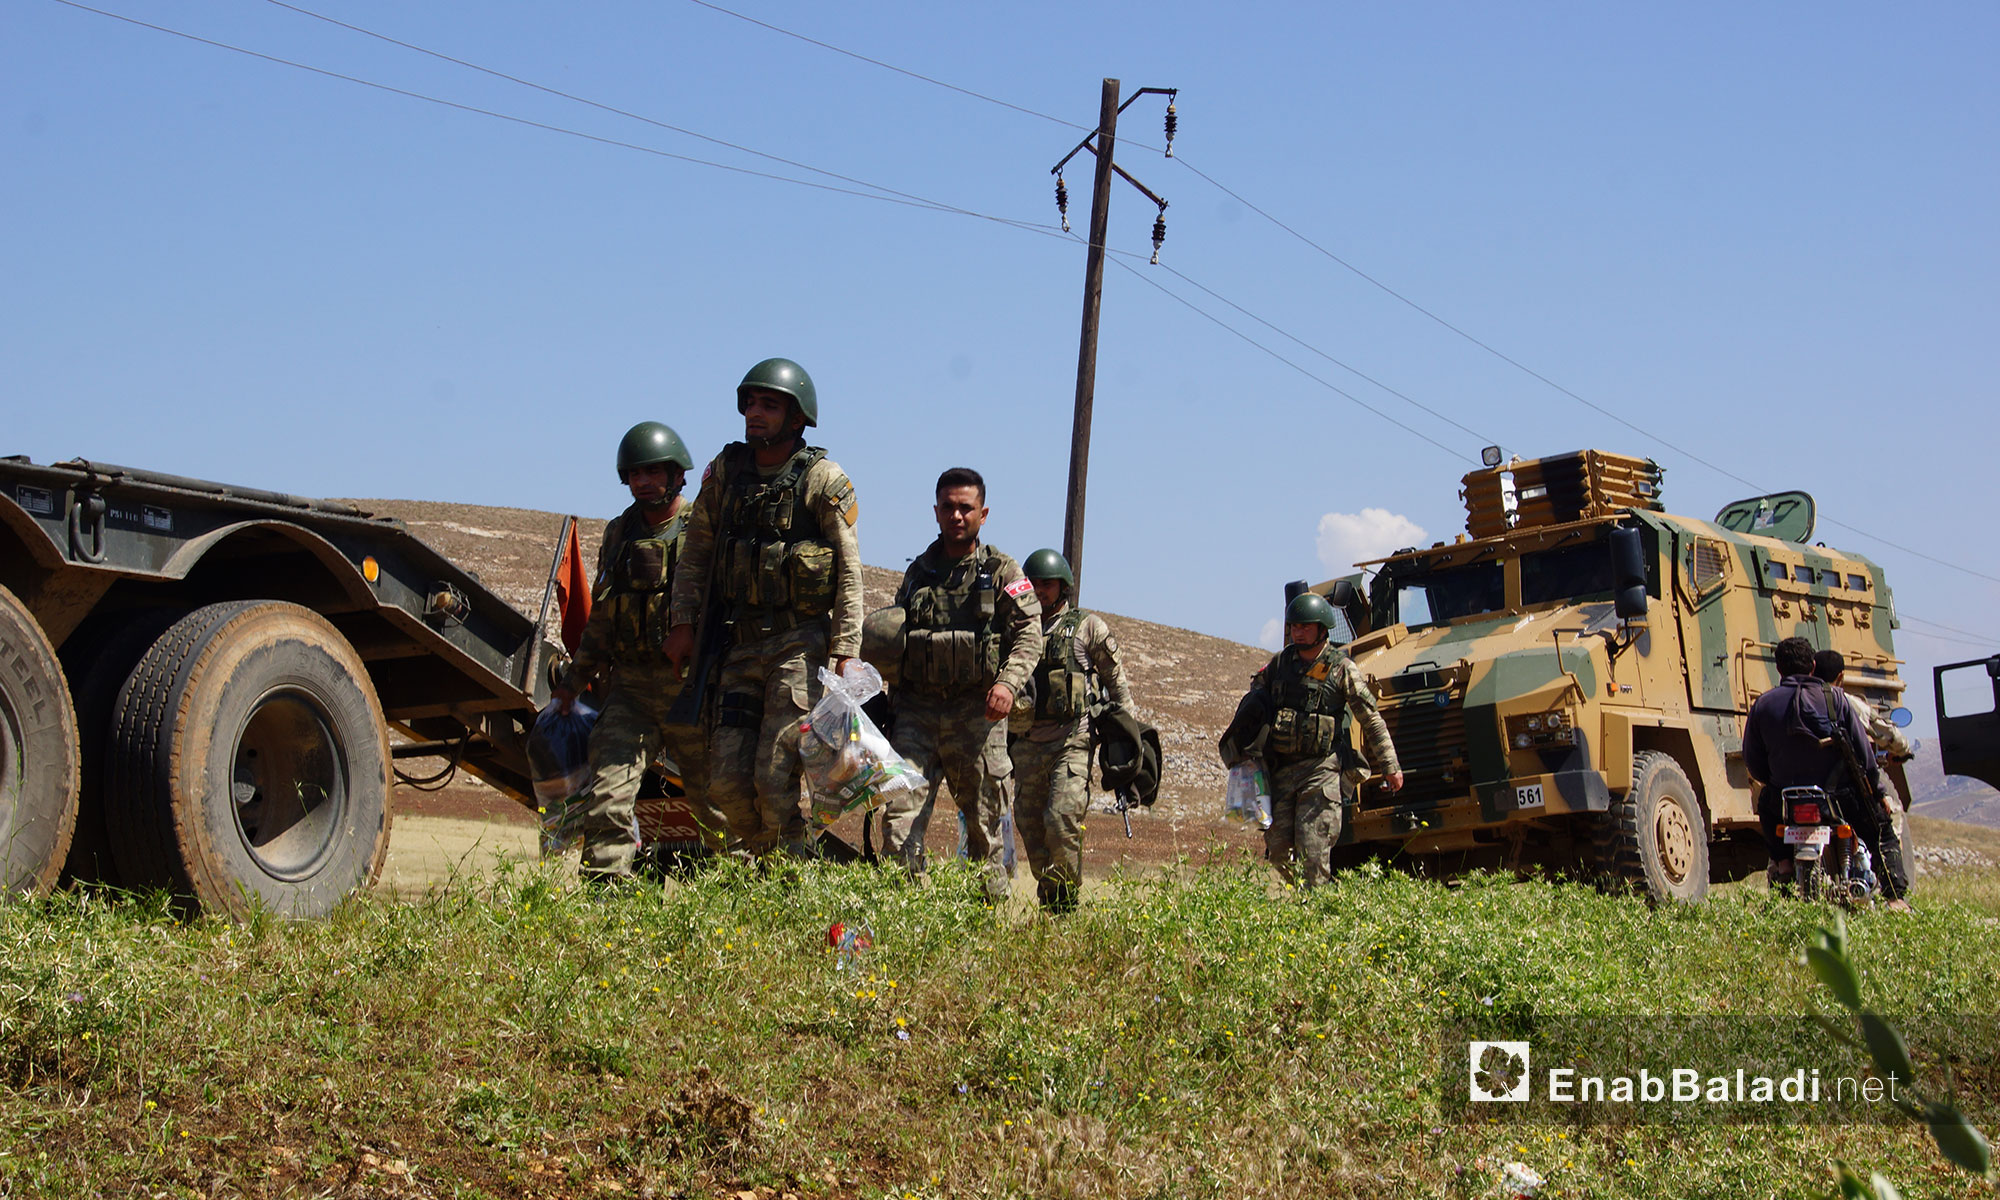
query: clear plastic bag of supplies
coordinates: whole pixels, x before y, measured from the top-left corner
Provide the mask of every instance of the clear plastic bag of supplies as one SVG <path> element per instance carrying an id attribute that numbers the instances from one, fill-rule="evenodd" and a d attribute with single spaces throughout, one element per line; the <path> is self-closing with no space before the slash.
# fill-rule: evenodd
<path id="1" fill-rule="evenodd" d="M 818 677 L 826 692 L 800 726 L 800 756 L 811 796 L 812 814 L 822 828 L 849 813 L 867 813 L 881 807 L 897 792 L 926 788 L 924 776 L 895 751 L 863 710 L 861 706 L 882 690 L 882 679 L 876 668 L 856 661 L 843 677 L 821 668 Z"/>
<path id="2" fill-rule="evenodd" d="M 563 851 L 579 840 L 575 827 L 578 814 L 572 801 L 590 780 L 589 740 L 598 712 L 579 702 L 572 702 L 565 711 L 561 700 L 551 700 L 539 713 L 527 740 L 530 775 L 542 824 L 542 848 L 545 856 Z"/>
<path id="3" fill-rule="evenodd" d="M 1257 823 L 1260 828 L 1269 829 L 1272 824 L 1271 799 L 1267 773 L 1263 763 L 1256 759 L 1246 759 L 1229 770 L 1225 798 L 1225 815 Z"/>

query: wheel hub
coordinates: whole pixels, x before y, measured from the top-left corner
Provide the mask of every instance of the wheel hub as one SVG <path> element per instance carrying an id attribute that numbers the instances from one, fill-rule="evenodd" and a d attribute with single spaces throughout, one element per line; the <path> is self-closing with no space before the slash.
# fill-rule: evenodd
<path id="1" fill-rule="evenodd" d="M 246 850 L 264 871 L 279 879 L 294 880 L 310 876 L 333 851 L 347 804 L 347 766 L 326 714 L 314 698 L 294 689 L 267 694 L 253 709 L 236 743 L 231 794 L 233 816 Z"/>
<path id="2" fill-rule="evenodd" d="M 1683 882 L 1691 871 L 1695 856 L 1694 835 L 1683 808 L 1669 800 L 1660 805 L 1655 825 L 1656 841 L 1659 849 L 1661 864 L 1669 878 L 1676 884 Z"/>

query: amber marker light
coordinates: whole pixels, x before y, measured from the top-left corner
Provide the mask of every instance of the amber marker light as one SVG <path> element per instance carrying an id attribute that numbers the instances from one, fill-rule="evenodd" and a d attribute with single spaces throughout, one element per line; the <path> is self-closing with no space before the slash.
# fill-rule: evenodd
<path id="1" fill-rule="evenodd" d="M 366 556 L 361 562 L 361 570 L 364 577 L 371 585 L 375 584 L 379 581 L 380 569 L 379 564 L 373 556 Z"/>

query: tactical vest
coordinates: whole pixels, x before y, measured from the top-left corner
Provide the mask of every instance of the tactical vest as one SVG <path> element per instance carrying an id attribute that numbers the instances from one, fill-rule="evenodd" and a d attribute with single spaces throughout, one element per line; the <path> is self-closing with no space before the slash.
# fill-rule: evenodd
<path id="1" fill-rule="evenodd" d="M 1034 718 L 1038 721 L 1072 721 L 1088 716 L 1091 705 L 1099 697 L 1094 672 L 1076 653 L 1077 634 L 1086 615 L 1083 611 L 1073 608 L 1058 616 L 1046 632 L 1043 654 L 1033 674 Z"/>
<path id="2" fill-rule="evenodd" d="M 834 601 L 835 547 L 818 536 L 818 527 L 806 505 L 804 482 L 808 470 L 826 456 L 823 448 L 802 447 L 768 481 L 759 474 L 749 447 L 737 442 L 724 453 L 725 478 L 716 546 L 716 567 L 721 596 L 739 622 L 749 619 L 769 633 L 830 615 Z"/>
<path id="3" fill-rule="evenodd" d="M 1275 704 L 1269 743 L 1270 752 L 1289 759 L 1322 757 L 1336 752 L 1346 756 L 1348 711 L 1344 694 L 1334 681 L 1340 653 L 1329 644 L 1312 664 L 1302 664 L 1289 648 L 1281 652 L 1268 671 L 1267 682 Z"/>
<path id="4" fill-rule="evenodd" d="M 620 658 L 659 657 L 670 627 L 670 592 L 687 511 L 685 507 L 656 531 L 645 529 L 647 536 L 625 540 L 616 550 L 610 568 L 606 601 L 611 605 L 611 652 Z M 634 510 L 619 518 L 619 534 L 626 535 L 632 525 L 644 526 L 644 518 Z"/>
<path id="5" fill-rule="evenodd" d="M 997 681 L 1000 663 L 997 600 L 999 586 L 994 576 L 997 555 L 991 548 L 981 544 L 967 560 L 953 560 L 942 574 L 929 567 L 927 575 L 906 599 L 905 644 L 900 677 L 904 684 L 936 690 L 956 690 Z"/>

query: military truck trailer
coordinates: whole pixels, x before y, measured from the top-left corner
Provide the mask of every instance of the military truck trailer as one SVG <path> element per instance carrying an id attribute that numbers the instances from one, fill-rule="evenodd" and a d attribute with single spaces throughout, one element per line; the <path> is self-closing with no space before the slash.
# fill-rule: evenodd
<path id="1" fill-rule="evenodd" d="M 1898 621 L 1882 568 L 1862 557 L 1810 544 L 1815 506 L 1798 491 L 1731 504 L 1711 522 L 1666 515 L 1660 506 L 1661 468 L 1649 460 L 1585 451 L 1502 464 L 1496 451 L 1461 481 L 1468 530 L 1450 542 L 1403 550 L 1379 562 L 1368 587 L 1357 574 L 1317 585 L 1352 626 L 1347 651 L 1371 679 L 1407 780 L 1399 793 L 1371 779 L 1346 814 L 1337 859 L 1396 853 L 1433 866 L 1546 867 L 1620 882 L 1660 899 L 1699 900 L 1713 882 L 1741 878 L 1766 862 L 1741 746 L 1745 713 L 1778 680 L 1772 649 L 1792 634 L 1844 652 L 1849 692 L 1892 709 L 1905 691 L 1891 637 Z"/>
<path id="2" fill-rule="evenodd" d="M 0 890 L 9 895 L 46 890 L 63 874 L 136 888 L 168 888 L 203 910 L 240 914 L 257 905 L 290 916 L 316 916 L 376 877 L 386 853 L 396 761 L 440 757 L 533 807 L 524 736 L 546 694 L 548 602 L 539 621 L 524 616 L 391 518 L 373 517 L 350 506 L 79 460 L 40 467 L 17 456 L 0 460 Z"/>

